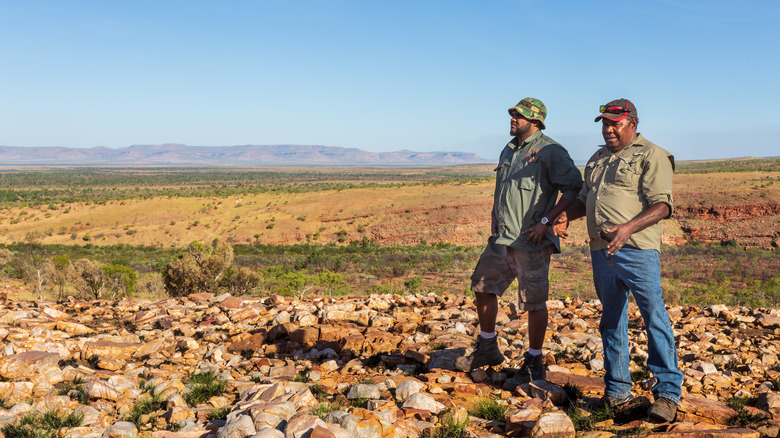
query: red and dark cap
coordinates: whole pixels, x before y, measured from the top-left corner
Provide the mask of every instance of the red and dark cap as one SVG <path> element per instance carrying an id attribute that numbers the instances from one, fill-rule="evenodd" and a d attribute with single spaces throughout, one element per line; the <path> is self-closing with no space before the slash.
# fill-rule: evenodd
<path id="1" fill-rule="evenodd" d="M 605 105 L 600 105 L 599 111 L 602 113 L 593 120 L 597 122 L 603 118 L 606 118 L 610 120 L 617 121 L 621 120 L 626 117 L 632 117 L 638 119 L 638 114 L 635 105 L 627 99 L 623 98 L 611 101 Z"/>

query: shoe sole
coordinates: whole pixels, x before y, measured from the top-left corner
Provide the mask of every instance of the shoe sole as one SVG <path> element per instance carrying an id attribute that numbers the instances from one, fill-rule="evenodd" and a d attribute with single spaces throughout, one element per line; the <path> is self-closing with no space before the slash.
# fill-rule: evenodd
<path id="1" fill-rule="evenodd" d="M 505 362 L 505 358 L 502 357 L 500 360 L 491 362 L 474 367 L 472 367 L 469 369 L 463 369 L 466 367 L 458 367 L 456 362 L 455 366 L 455 369 L 462 372 L 470 372 L 483 367 L 488 366 L 497 366 Z"/>
<path id="2" fill-rule="evenodd" d="M 675 416 L 670 419 L 668 419 L 659 414 L 648 412 L 648 421 L 651 422 L 655 421 L 656 422 L 660 421 L 661 422 L 673 422 L 674 418 L 676 417 L 676 413 L 675 412 Z"/>
<path id="3" fill-rule="evenodd" d="M 596 408 L 603 408 L 607 406 L 612 409 L 620 409 L 628 405 L 635 400 L 636 400 L 636 397 L 632 397 L 629 399 L 616 404 L 610 404 L 608 405 L 606 404 L 598 406 L 593 406 Z"/>
<path id="4" fill-rule="evenodd" d="M 480 366 L 472 368 L 471 371 L 481 368 L 485 366 L 489 366 L 494 367 L 492 366 L 497 366 L 505 362 L 505 358 L 503 356 L 500 360 L 489 362 Z"/>

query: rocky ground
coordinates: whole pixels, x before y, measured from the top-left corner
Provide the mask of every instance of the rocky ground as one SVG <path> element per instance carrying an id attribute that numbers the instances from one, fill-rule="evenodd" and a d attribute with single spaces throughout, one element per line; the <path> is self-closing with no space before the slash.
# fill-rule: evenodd
<path id="1" fill-rule="evenodd" d="M 33 436 L 17 434 L 30 414 L 78 414 L 81 424 L 59 428 L 60 437 L 320 437 L 517 436 L 601 436 L 654 434 L 685 437 L 777 436 L 780 429 L 780 312 L 771 309 L 670 307 L 684 376 L 684 395 L 674 423 L 656 424 L 645 421 L 653 378 L 644 374 L 646 340 L 638 310 L 630 309 L 632 370 L 636 371 L 636 402 L 615 413 L 592 412 L 589 404 L 603 393 L 603 366 L 598 328 L 599 302 L 551 301 L 546 361 L 549 369 L 547 380 L 522 385 L 513 378 L 526 344 L 526 317 L 507 304 L 499 316 L 501 347 L 509 360 L 499 368 L 465 373 L 453 371 L 454 360 L 473 346 L 477 317 L 471 299 L 452 295 L 389 295 L 353 298 L 234 297 L 200 294 L 154 302 L 125 299 L 116 302 L 71 300 L 64 302 L 0 300 L 0 398 L 0 424 L 6 436 Z M 216 391 L 197 398 L 206 385 L 195 376 L 216 376 Z M 488 419 L 477 407 L 481 403 L 499 413 Z M 459 434 L 456 426 L 466 423 L 466 430 Z"/>

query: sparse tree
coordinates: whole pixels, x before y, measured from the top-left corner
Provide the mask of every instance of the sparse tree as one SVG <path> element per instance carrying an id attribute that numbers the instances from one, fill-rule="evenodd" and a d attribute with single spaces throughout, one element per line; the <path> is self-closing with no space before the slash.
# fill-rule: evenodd
<path id="1" fill-rule="evenodd" d="M 42 245 L 38 243 L 29 243 L 21 254 L 19 260 L 24 280 L 33 287 L 42 301 L 43 297 L 43 292 L 44 288 L 51 280 L 54 269 L 54 265 Z"/>
<path id="2" fill-rule="evenodd" d="M 75 277 L 74 285 L 76 289 L 88 296 L 93 297 L 96 299 L 101 299 L 105 290 L 107 281 L 105 273 L 101 264 L 97 262 L 86 259 L 78 259 L 74 265 Z"/>
<path id="3" fill-rule="evenodd" d="M 171 261 L 166 267 L 163 273 L 163 278 L 166 289 L 171 296 L 182 296 L 197 292 L 216 292 L 225 275 L 230 268 L 233 260 L 233 247 L 227 244 L 213 245 L 211 249 L 196 242 L 192 242 L 178 259 Z"/>
<path id="4" fill-rule="evenodd" d="M 54 269 L 52 273 L 52 284 L 56 286 L 58 301 L 64 300 L 64 289 L 69 280 L 74 277 L 75 271 L 73 265 L 68 257 L 64 256 L 56 255 L 52 257 L 52 264 Z"/>

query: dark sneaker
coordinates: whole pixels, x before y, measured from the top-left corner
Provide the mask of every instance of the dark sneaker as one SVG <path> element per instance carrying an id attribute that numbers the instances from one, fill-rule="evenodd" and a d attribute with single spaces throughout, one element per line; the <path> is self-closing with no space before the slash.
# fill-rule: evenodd
<path id="1" fill-rule="evenodd" d="M 477 338 L 477 344 L 473 352 L 467 356 L 462 356 L 457 358 L 455 364 L 456 369 L 463 371 L 471 371 L 486 365 L 493 366 L 497 366 L 504 362 L 505 358 L 500 351 L 497 344 L 498 336 L 488 339 L 483 339 L 480 335 Z"/>
<path id="2" fill-rule="evenodd" d="M 628 393 L 625 397 L 621 398 L 616 397 L 608 395 L 605 395 L 594 404 L 593 408 L 599 409 L 608 408 L 619 408 L 624 405 L 636 399 L 632 393 Z"/>
<path id="3" fill-rule="evenodd" d="M 672 422 L 676 416 L 678 404 L 671 400 L 663 397 L 660 397 L 651 405 L 648 411 L 649 420 L 653 421 L 668 422 Z"/>
<path id="4" fill-rule="evenodd" d="M 533 356 L 526 352 L 523 357 L 524 361 L 518 373 L 518 377 L 522 383 L 527 383 L 534 380 L 546 380 L 546 371 L 544 361 L 542 355 Z"/>

